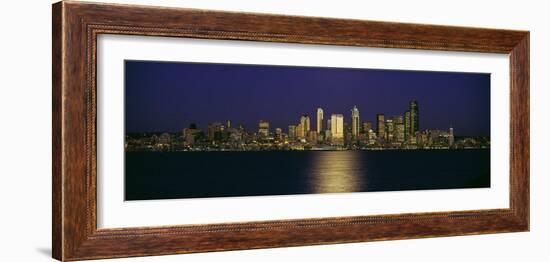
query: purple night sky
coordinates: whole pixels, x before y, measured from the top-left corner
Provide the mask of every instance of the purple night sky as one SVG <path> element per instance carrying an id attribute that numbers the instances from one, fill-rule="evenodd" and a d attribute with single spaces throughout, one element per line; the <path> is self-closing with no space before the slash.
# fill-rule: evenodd
<path id="1" fill-rule="evenodd" d="M 270 121 L 270 129 L 280 127 L 286 132 L 289 124 L 297 124 L 302 113 L 310 114 L 312 127 L 315 128 L 317 106 L 324 109 L 325 121 L 334 113 L 343 114 L 345 122 L 350 122 L 351 109 L 355 104 L 360 112 L 361 121 L 371 121 L 375 127 L 375 114 L 382 113 L 387 116 L 404 115 L 410 100 L 417 99 L 420 118 L 420 130 L 431 129 L 447 129 L 452 125 L 456 136 L 490 136 L 490 75 L 483 73 L 469 73 L 414 71 L 285 66 L 138 61 L 137 61 L 125 61 L 125 132 L 179 131 L 195 122 L 199 128 L 205 129 L 208 123 L 232 121 L 232 125 L 243 124 L 248 131 L 256 131 L 259 119 Z"/>

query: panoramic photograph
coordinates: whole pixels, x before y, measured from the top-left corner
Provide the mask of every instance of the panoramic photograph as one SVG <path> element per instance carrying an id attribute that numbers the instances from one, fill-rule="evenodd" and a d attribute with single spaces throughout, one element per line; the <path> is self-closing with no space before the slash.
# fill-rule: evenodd
<path id="1" fill-rule="evenodd" d="M 257 196 L 385 191 L 490 188 L 490 73 L 476 73 L 261 65 L 125 60 L 125 135 L 125 201 L 138 200 Z"/>

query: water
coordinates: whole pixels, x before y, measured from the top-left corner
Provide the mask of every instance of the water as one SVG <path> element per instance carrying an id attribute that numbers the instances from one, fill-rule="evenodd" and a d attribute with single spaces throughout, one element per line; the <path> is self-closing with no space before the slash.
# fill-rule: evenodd
<path id="1" fill-rule="evenodd" d="M 351 192 L 410 190 L 433 189 L 470 188 L 490 187 L 490 152 L 487 148 L 477 150 L 416 150 L 394 151 L 271 151 L 249 152 L 126 152 L 125 197 L 129 200 L 191 198 L 274 195 Z"/>

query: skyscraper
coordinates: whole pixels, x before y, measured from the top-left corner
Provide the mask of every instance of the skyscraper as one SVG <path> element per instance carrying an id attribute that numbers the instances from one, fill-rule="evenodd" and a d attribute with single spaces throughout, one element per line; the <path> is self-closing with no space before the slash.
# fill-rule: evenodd
<path id="1" fill-rule="evenodd" d="M 410 122 L 411 124 L 410 117 L 410 111 L 406 111 L 404 115 L 404 137 L 405 141 L 408 141 L 411 135 L 410 136 L 411 131 L 410 126 L 411 128 Z"/>
<path id="2" fill-rule="evenodd" d="M 331 117 L 331 132 L 332 142 L 335 144 L 343 144 L 344 134 L 344 118 L 342 114 L 332 114 Z"/>
<path id="3" fill-rule="evenodd" d="M 419 114 L 418 105 L 416 100 L 412 100 L 410 103 L 409 109 L 410 111 L 410 132 L 413 137 L 419 130 Z"/>
<path id="4" fill-rule="evenodd" d="M 317 127 L 316 125 L 317 131 L 317 133 L 320 134 L 323 130 L 323 114 L 323 110 L 322 108 L 318 108 L 317 111 L 317 117 L 316 122 L 317 120 Z"/>
<path id="5" fill-rule="evenodd" d="M 449 129 L 449 146 L 453 146 L 454 142 L 454 130 L 451 126 Z"/>
<path id="6" fill-rule="evenodd" d="M 275 128 L 274 134 L 275 139 L 280 141 L 282 138 L 282 129 L 280 128 Z"/>
<path id="7" fill-rule="evenodd" d="M 402 116 L 398 115 L 400 116 L 395 116 L 393 117 L 394 133 L 393 137 L 396 142 L 404 142 L 404 129 L 403 116 Z"/>
<path id="8" fill-rule="evenodd" d="M 303 128 L 301 123 L 300 123 L 296 126 L 295 131 L 296 137 L 297 139 L 301 139 L 305 138 L 304 128 Z"/>
<path id="9" fill-rule="evenodd" d="M 303 114 L 300 119 L 300 123 L 302 130 L 301 129 L 301 134 L 303 134 L 303 137 L 307 136 L 307 134 L 310 130 L 310 119 L 308 115 L 307 114 Z"/>
<path id="10" fill-rule="evenodd" d="M 352 113 L 351 115 L 352 121 L 351 125 L 352 124 L 351 128 L 352 136 L 353 139 L 357 139 L 358 135 L 360 131 L 360 118 L 359 111 L 355 105 L 351 111 Z"/>
<path id="11" fill-rule="evenodd" d="M 259 123 L 259 127 L 258 134 L 260 134 L 262 136 L 267 137 L 269 134 L 269 122 L 262 120 L 260 120 Z"/>
<path id="12" fill-rule="evenodd" d="M 380 139 L 384 139 L 385 137 L 385 121 L 384 114 L 378 114 L 376 115 L 377 131 L 377 137 Z"/>
<path id="13" fill-rule="evenodd" d="M 391 118 L 385 120 L 385 130 L 386 140 L 391 141 L 393 141 L 394 133 L 394 126 L 393 119 Z"/>

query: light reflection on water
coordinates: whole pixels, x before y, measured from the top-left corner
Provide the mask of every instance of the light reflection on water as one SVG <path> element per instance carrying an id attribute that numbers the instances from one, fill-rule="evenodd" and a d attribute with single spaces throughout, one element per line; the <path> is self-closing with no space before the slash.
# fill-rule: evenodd
<path id="1" fill-rule="evenodd" d="M 360 152 L 356 151 L 325 151 L 323 152 L 317 152 L 313 157 L 310 168 L 308 171 L 310 175 L 310 188 L 312 192 L 317 193 L 359 192 L 362 183 L 361 178 L 361 159 Z"/>

